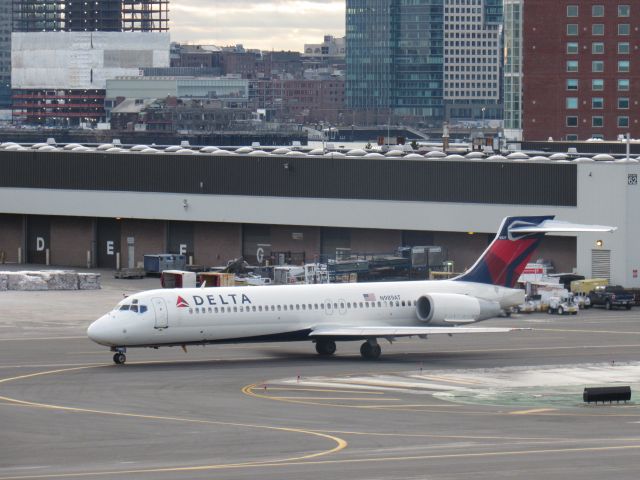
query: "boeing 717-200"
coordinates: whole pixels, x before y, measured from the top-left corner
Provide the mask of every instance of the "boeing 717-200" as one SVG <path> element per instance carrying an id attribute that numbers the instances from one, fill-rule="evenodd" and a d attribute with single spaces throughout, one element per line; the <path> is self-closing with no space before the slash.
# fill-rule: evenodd
<path id="1" fill-rule="evenodd" d="M 518 329 L 470 327 L 470 324 L 498 316 L 524 301 L 524 292 L 513 287 L 546 232 L 613 232 L 615 227 L 579 225 L 554 220 L 554 216 L 505 217 L 495 238 L 475 264 L 463 274 L 450 280 L 334 284 L 202 288 L 158 289 L 138 293 L 124 299 L 111 311 L 92 323 L 87 332 L 90 339 L 112 349 L 115 364 L 124 364 L 127 348 L 200 345 L 218 343 L 312 341 L 319 355 L 333 355 L 336 350 L 336 342 L 358 340 L 363 341 L 360 351 L 363 358 L 376 360 L 382 352 L 377 340 L 416 336 L 423 338 L 436 334 L 502 333 Z"/>

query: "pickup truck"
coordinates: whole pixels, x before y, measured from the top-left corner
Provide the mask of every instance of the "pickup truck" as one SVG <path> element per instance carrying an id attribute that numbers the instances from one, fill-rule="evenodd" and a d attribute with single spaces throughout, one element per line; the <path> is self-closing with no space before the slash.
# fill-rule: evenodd
<path id="1" fill-rule="evenodd" d="M 613 285 L 615 286 L 599 286 L 589 294 L 590 301 L 592 306 L 604 306 L 608 311 L 614 307 L 625 307 L 628 311 L 633 306 L 635 299 L 634 295 L 625 291 L 623 287 Z"/>

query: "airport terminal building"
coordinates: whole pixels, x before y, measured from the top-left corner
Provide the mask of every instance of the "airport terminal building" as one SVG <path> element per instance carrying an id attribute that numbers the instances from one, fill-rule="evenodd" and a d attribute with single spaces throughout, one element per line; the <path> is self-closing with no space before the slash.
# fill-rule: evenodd
<path id="1" fill-rule="evenodd" d="M 615 233 L 548 236 L 534 257 L 551 261 L 558 272 L 574 271 L 586 276 L 606 276 L 616 283 L 638 288 L 640 217 L 639 163 L 620 161 L 556 161 L 540 159 L 514 160 L 499 158 L 471 159 L 458 156 L 431 158 L 415 154 L 402 156 L 286 153 L 255 151 L 243 154 L 210 148 L 208 152 L 185 152 L 129 151 L 122 149 L 0 147 L 0 257 L 9 262 L 114 268 L 118 257 L 123 267 L 139 265 L 145 254 L 185 252 L 197 265 L 216 266 L 243 255 L 250 263 L 293 261 L 299 263 L 352 254 L 393 252 L 400 246 L 441 246 L 460 272 L 473 263 L 493 237 L 503 216 L 550 214 L 571 222 L 618 226 Z"/>

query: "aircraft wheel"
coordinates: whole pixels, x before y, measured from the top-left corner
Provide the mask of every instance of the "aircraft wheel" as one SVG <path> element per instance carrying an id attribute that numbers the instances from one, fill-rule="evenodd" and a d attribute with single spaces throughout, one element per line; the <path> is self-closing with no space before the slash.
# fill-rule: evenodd
<path id="1" fill-rule="evenodd" d="M 326 356 L 330 356 L 334 354 L 336 350 L 336 343 L 331 340 L 318 340 L 316 343 L 316 350 L 319 355 Z"/>
<path id="2" fill-rule="evenodd" d="M 360 349 L 361 356 L 365 359 L 370 360 L 374 360 L 379 358 L 381 354 L 381 347 L 377 344 L 372 345 L 368 342 L 364 342 Z"/>
<path id="3" fill-rule="evenodd" d="M 557 313 L 559 314 L 557 315 L 562 315 L 564 314 L 564 310 L 563 307 L 560 306 L 558 309 Z"/>
<path id="4" fill-rule="evenodd" d="M 114 354 L 113 359 L 114 363 L 117 364 L 124 364 L 126 361 L 126 356 L 124 353 L 118 352 Z"/>
<path id="5" fill-rule="evenodd" d="M 607 310 L 611 310 L 612 308 L 612 307 L 611 303 L 607 300 L 605 304 L 605 309 Z"/>

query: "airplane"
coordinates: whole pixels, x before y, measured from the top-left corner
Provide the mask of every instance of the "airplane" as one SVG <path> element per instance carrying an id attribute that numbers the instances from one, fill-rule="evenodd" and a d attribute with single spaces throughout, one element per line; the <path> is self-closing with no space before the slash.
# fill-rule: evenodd
<path id="1" fill-rule="evenodd" d="M 568 232 L 614 232 L 616 227 L 593 225 L 580 225 L 554 220 L 555 216 L 522 216 L 505 218 L 492 242 L 472 267 L 454 279 L 397 282 L 197 288 L 158 289 L 137 293 L 120 301 L 113 310 L 93 322 L 87 330 L 88 338 L 112 350 L 114 364 L 125 364 L 127 348 L 180 346 L 185 350 L 190 345 L 300 341 L 314 341 L 317 353 L 325 357 L 336 353 L 336 341 L 363 341 L 359 352 L 364 359 L 377 359 L 382 354 L 378 340 L 417 336 L 424 339 L 435 334 L 503 333 L 523 329 L 494 327 L 469 327 L 474 323 L 502 315 L 524 301 L 524 292 L 513 287 L 545 233 Z"/>

